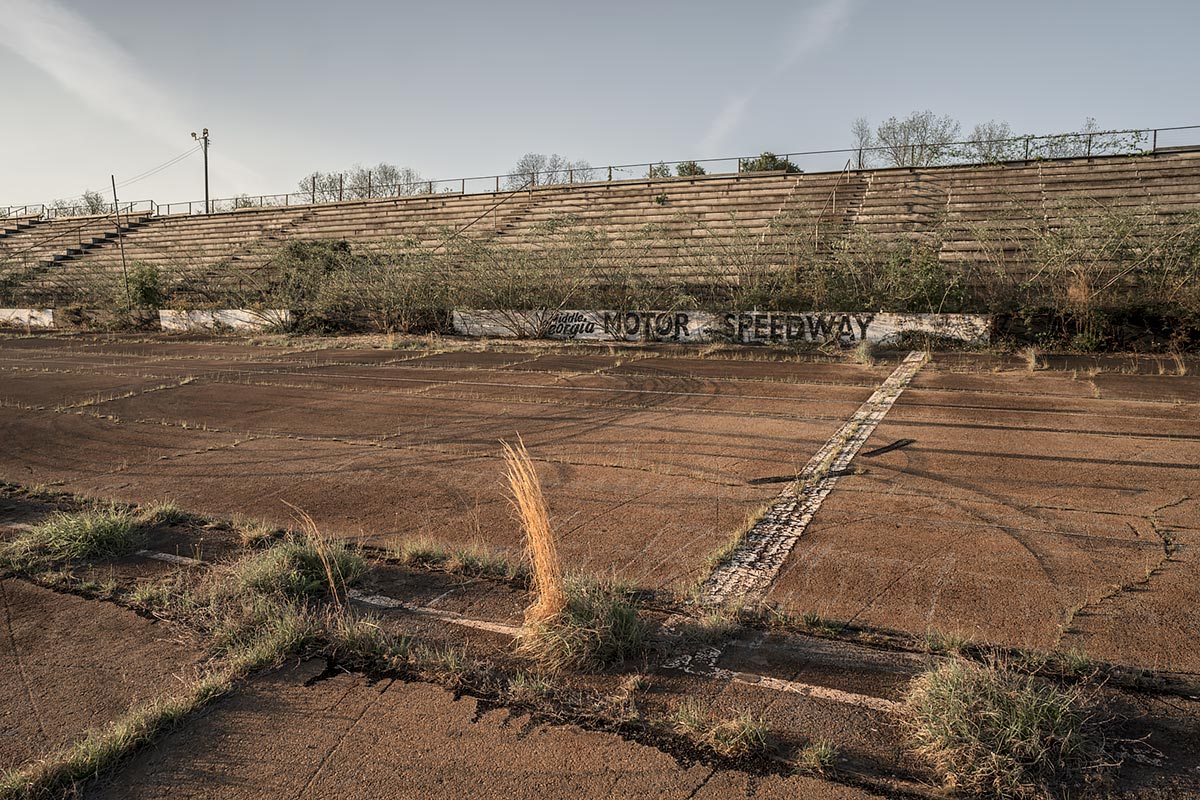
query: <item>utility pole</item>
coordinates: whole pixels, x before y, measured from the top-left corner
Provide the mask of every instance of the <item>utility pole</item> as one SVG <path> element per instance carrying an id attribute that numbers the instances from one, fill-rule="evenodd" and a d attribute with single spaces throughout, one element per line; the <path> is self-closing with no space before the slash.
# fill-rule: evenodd
<path id="1" fill-rule="evenodd" d="M 114 200 L 114 214 L 117 224 L 117 237 L 120 250 L 127 305 L 132 308 L 132 300 L 130 292 L 124 245 L 123 244 L 122 226 L 121 221 L 115 181 L 115 175 L 110 175 Z"/>
<path id="2" fill-rule="evenodd" d="M 202 146 L 204 166 L 205 204 L 205 213 L 210 215 L 211 211 L 209 188 L 208 150 L 210 142 L 208 128 L 203 128 L 202 132 L 199 136 L 194 132 L 191 133 L 192 138 L 200 142 Z"/>

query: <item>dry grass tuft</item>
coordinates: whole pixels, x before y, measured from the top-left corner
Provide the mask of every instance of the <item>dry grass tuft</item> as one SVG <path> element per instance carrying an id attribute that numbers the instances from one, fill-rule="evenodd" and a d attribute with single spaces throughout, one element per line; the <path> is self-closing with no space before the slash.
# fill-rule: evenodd
<path id="1" fill-rule="evenodd" d="M 519 442 L 516 448 L 503 443 L 512 502 L 519 516 L 525 533 L 527 550 L 532 570 L 532 587 L 535 601 L 526 609 L 525 620 L 527 625 L 534 626 L 546 625 L 562 615 L 567 610 L 568 600 L 566 586 L 540 482 L 523 442 Z"/>
<path id="2" fill-rule="evenodd" d="M 1097 775 L 1105 766 L 1102 720 L 1094 701 L 1094 689 L 1079 685 L 1064 688 L 1014 671 L 1002 662 L 990 667 L 954 658 L 918 676 L 912 683 L 901 712 L 916 752 L 932 764 L 949 789 L 999 798 L 1040 798 L 1052 796 L 1060 788 Z"/>

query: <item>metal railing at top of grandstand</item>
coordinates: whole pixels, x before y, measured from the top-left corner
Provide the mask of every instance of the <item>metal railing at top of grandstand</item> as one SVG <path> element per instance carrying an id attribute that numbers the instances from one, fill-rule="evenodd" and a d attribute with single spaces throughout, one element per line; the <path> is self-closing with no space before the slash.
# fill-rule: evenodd
<path id="1" fill-rule="evenodd" d="M 699 173 L 693 167 L 703 168 L 705 175 L 741 175 L 761 154 L 747 156 L 634 163 L 602 167 L 570 166 L 559 169 L 375 185 L 368 170 L 366 184 L 348 185 L 343 174 L 338 176 L 338 188 L 313 186 L 306 190 L 277 194 L 214 199 L 210 203 L 212 213 L 234 211 L 245 208 L 265 208 L 358 200 L 383 200 L 410 196 L 486 194 L 512 190 L 515 186 L 543 187 L 617 180 L 693 177 Z M 967 140 L 939 143 L 915 143 L 776 153 L 779 163 L 833 156 L 848 157 L 858 170 L 876 167 L 923 167 L 980 164 L 1060 158 L 1089 158 L 1094 156 L 1159 152 L 1161 134 L 1188 131 L 1200 131 L 1200 125 L 1093 131 L 1011 137 L 992 140 Z M 140 201 L 152 215 L 194 214 L 206 212 L 204 200 L 159 204 L 149 200 Z M 51 216 L 70 215 L 42 204 L 0 207 L 0 218 L 35 213 Z M 872 161 L 883 155 L 887 163 L 873 165 Z M 1187 145 L 1200 145 L 1199 136 Z"/>
<path id="2" fill-rule="evenodd" d="M 48 206 L 44 204 L 36 204 L 21 206 L 0 207 L 0 219 L 20 217 L 34 217 L 48 219 L 64 217 L 102 216 L 114 214 L 114 203 L 106 203 L 92 206 Z M 120 204 L 122 214 L 143 214 L 154 216 L 159 214 L 159 205 L 154 201 L 148 199 L 128 202 L 122 200 Z"/>

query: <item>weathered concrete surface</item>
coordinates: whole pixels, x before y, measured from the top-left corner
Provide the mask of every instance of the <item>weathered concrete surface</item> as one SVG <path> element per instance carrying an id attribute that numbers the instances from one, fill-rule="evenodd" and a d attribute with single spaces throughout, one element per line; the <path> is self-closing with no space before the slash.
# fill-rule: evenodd
<path id="1" fill-rule="evenodd" d="M 811 778 L 756 777 L 737 772 L 716 772 L 702 765 L 685 766 L 655 748 L 629 742 L 614 735 L 538 724 L 506 710 L 487 710 L 470 698 L 455 700 L 448 691 L 426 684 L 387 680 L 373 685 L 359 677 L 344 674 L 309 685 L 304 682 L 320 674 L 323 664 L 312 663 L 261 678 L 175 732 L 87 795 L 91 798 L 178 798 L 219 796 L 231 800 L 258 798 L 517 798 L 770 798 L 821 797 L 833 800 L 862 800 L 873 795 Z"/>
<path id="2" fill-rule="evenodd" d="M 202 654 L 181 631 L 164 623 L 156 624 L 113 605 L 52 592 L 19 580 L 0 580 L 0 673 L 4 678 L 4 691 L 0 692 L 0 770 L 48 755 L 55 748 L 78 741 L 87 730 L 114 720 L 132 706 L 149 701 L 180 686 L 177 676 L 191 677 L 201 664 Z"/>
<path id="3" fill-rule="evenodd" d="M 793 475 L 872 391 L 874 369 L 854 366 L 842 381 L 830 364 L 663 358 L 663 373 L 607 374 L 632 362 L 605 352 L 583 353 L 366 350 L 294 351 L 229 344 L 166 341 L 157 349 L 144 342 L 59 340 L 60 349 L 0 339 L 0 357 L 19 363 L 23 375 L 45 361 L 58 371 L 44 395 L 92 398 L 82 414 L 3 408 L 0 429 L 12 444 L 0 452 L 0 477 L 24 483 L 63 481 L 70 491 L 136 502 L 170 499 L 196 511 L 222 515 L 247 514 L 289 524 L 292 514 L 285 501 L 306 509 L 328 531 L 381 544 L 398 537 L 424 534 L 460 543 L 480 538 L 501 546 L 519 546 L 519 534 L 506 498 L 500 442 L 522 438 L 537 460 L 563 540 L 560 548 L 572 568 L 616 574 L 647 585 L 663 586 L 699 575 L 705 556 L 741 526 L 748 512 L 777 492 L 773 485 L 750 485 L 752 479 Z M 107 397 L 89 395 L 98 381 L 134 387 Z M 653 352 L 637 353 L 637 363 L 660 360 Z"/>
<path id="4" fill-rule="evenodd" d="M 794 610 L 919 633 L 931 630 L 961 633 L 981 640 L 1036 647 L 1083 647 L 1095 657 L 1173 670 L 1200 671 L 1200 618 L 1192 588 L 1199 577 L 1191 553 L 1200 533 L 1200 395 L 1182 403 L 1166 388 L 1157 402 L 1140 392 L 1136 401 L 1097 398 L 1090 381 L 1057 373 L 1013 371 L 981 374 L 940 372 L 935 362 L 913 381 L 926 387 L 906 393 L 866 447 L 913 439 L 908 447 L 855 461 L 861 473 L 843 478 L 784 568 L 769 598 Z"/>

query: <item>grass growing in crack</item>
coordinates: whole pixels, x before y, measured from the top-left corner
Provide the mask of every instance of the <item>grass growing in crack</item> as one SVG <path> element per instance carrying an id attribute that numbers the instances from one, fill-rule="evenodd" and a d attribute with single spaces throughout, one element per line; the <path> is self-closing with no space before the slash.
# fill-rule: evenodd
<path id="1" fill-rule="evenodd" d="M 821 616 L 814 612 L 809 611 L 800 616 L 800 620 L 805 628 L 811 631 L 831 636 L 839 634 L 845 629 L 844 625 L 840 623 Z"/>
<path id="2" fill-rule="evenodd" d="M 140 521 L 130 510 L 112 505 L 97 505 L 75 512 L 57 512 L 43 522 L 0 547 L 0 560 L 12 567 L 28 569 L 48 566 L 54 562 L 89 560 L 119 557 L 137 550 L 141 544 L 143 531 Z"/>
<path id="3" fill-rule="evenodd" d="M 798 752 L 794 764 L 794 771 L 799 774 L 809 774 L 824 775 L 831 771 L 839 754 L 839 748 L 829 739 L 819 739 L 808 743 Z"/>
<path id="4" fill-rule="evenodd" d="M 260 593 L 276 593 L 290 597 L 298 597 L 326 591 L 336 595 L 360 580 L 367 571 L 366 563 L 362 556 L 342 543 L 333 543 L 306 536 L 292 536 L 249 556 L 235 565 L 234 579 L 245 589 Z"/>
<path id="5" fill-rule="evenodd" d="M 747 513 L 741 526 L 724 542 L 707 555 L 705 562 L 705 572 L 709 573 L 726 565 L 731 562 L 733 556 L 750 530 L 765 516 L 772 507 L 772 503 L 765 503 Z M 706 575 L 700 579 L 702 583 Z"/>
<path id="6" fill-rule="evenodd" d="M 625 677 L 614 691 L 600 698 L 595 706 L 595 712 L 606 721 L 618 723 L 629 722 L 639 719 L 642 715 L 637 703 L 637 695 L 650 686 L 647 680 L 642 674 L 635 674 Z"/>
<path id="7" fill-rule="evenodd" d="M 258 547 L 266 544 L 279 536 L 281 532 L 277 527 L 261 520 L 242 517 L 235 517 L 231 526 L 236 532 L 242 545 L 248 547 Z"/>
<path id="8" fill-rule="evenodd" d="M 518 672 L 509 678 L 505 692 L 506 698 L 513 702 L 523 704 L 531 704 L 551 697 L 554 692 L 554 685 L 544 676 L 522 672 Z"/>
<path id="9" fill-rule="evenodd" d="M 1078 686 L 1063 688 L 1011 670 L 1003 662 L 989 667 L 955 658 L 915 678 L 901 710 L 916 752 L 930 761 L 949 788 L 1001 798 L 1035 798 L 1049 795 L 1059 787 L 1096 774 L 1105 764 L 1100 714 L 1088 687 Z"/>
<path id="10" fill-rule="evenodd" d="M 712 645 L 727 640 L 738 627 L 738 621 L 736 615 L 727 612 L 719 607 L 707 611 L 698 617 L 686 621 L 678 627 L 678 632 L 685 641 L 692 643 Z"/>
<path id="11" fill-rule="evenodd" d="M 555 616 L 543 622 L 528 623 L 519 638 L 518 649 L 549 670 L 598 668 L 619 663 L 643 655 L 647 645 L 647 626 L 639 616 L 636 607 L 619 587 L 582 581 L 571 581 L 566 586 L 566 607 Z"/>
<path id="12" fill-rule="evenodd" d="M 167 576 L 158 579 L 142 580 L 126 593 L 125 600 L 132 606 L 151 612 L 170 608 L 174 602 L 186 592 L 185 569 L 174 569 Z"/>
<path id="13" fill-rule="evenodd" d="M 479 680 L 490 672 L 485 664 L 470 656 L 465 649 L 457 646 L 418 644 L 409 650 L 409 665 L 413 669 L 452 689 L 458 690 L 466 687 Z"/>
<path id="14" fill-rule="evenodd" d="M 408 662 L 412 648 L 411 642 L 405 637 L 396 636 L 384 629 L 378 618 L 334 611 L 327 614 L 321 622 L 321 636 L 324 646 L 324 654 L 344 665 L 373 669 L 392 669 L 400 667 Z"/>
<path id="15" fill-rule="evenodd" d="M 687 700 L 678 707 L 672 717 L 676 729 L 697 743 L 710 749 L 723 757 L 736 757 L 765 752 L 771 748 L 769 732 L 763 720 L 744 711 L 730 718 L 716 719 L 712 717 L 707 706 L 697 700 Z"/>
<path id="16" fill-rule="evenodd" d="M 938 654 L 950 654 L 957 655 L 963 653 L 971 644 L 970 640 L 963 634 L 956 632 L 947 632 L 930 629 L 924 635 L 922 641 L 924 649 L 928 652 Z"/>
<path id="17" fill-rule="evenodd" d="M 138 518 L 147 525 L 168 525 L 195 522 L 197 518 L 174 503 L 170 502 L 159 502 L 143 508 L 139 508 Z"/>
<path id="18" fill-rule="evenodd" d="M 534 597 L 525 614 L 525 626 L 518 642 L 518 649 L 548 670 L 597 667 L 620 662 L 645 652 L 646 628 L 627 592 L 614 585 L 579 580 L 568 582 L 563 573 L 540 482 L 528 453 L 522 443 L 515 447 L 504 444 L 507 474 L 513 505 L 524 529 L 528 556 L 531 566 L 531 586 Z"/>
<path id="19" fill-rule="evenodd" d="M 447 545 L 426 537 L 420 537 L 403 541 L 389 548 L 388 557 L 406 566 L 443 570 L 450 573 L 481 577 L 524 580 L 529 577 L 528 568 L 514 562 L 504 553 L 481 544 L 475 544 L 459 547 Z"/>
<path id="20" fill-rule="evenodd" d="M 0 780 L 0 797 L 13 800 L 22 800 L 52 796 L 75 796 L 78 785 L 113 767 L 121 758 L 152 740 L 161 733 L 175 727 L 188 715 L 229 690 L 235 677 L 229 670 L 219 670 L 200 679 L 176 696 L 157 700 L 141 707 L 103 728 L 91 731 L 83 740 L 48 757 L 20 769 L 9 770 Z"/>

